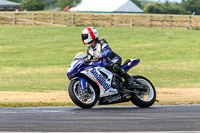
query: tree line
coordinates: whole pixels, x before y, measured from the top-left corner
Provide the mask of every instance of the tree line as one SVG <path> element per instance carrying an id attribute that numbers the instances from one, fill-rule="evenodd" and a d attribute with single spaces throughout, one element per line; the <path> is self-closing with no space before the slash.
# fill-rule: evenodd
<path id="1" fill-rule="evenodd" d="M 170 2 L 167 0 L 163 3 L 159 2 L 151 2 L 151 0 L 130 0 L 133 2 L 142 9 L 143 9 L 145 13 L 165 14 L 193 14 L 200 15 L 200 0 L 182 0 L 182 2 L 180 3 Z M 77 4 L 81 2 L 81 0 L 9 0 L 12 1 L 17 2 L 22 4 L 22 10 L 36 11 L 41 10 L 45 10 L 52 9 L 58 7 L 62 10 L 67 6 L 73 7 L 77 5 Z"/>
<path id="2" fill-rule="evenodd" d="M 143 8 L 144 12 L 147 13 L 164 14 L 191 14 L 200 15 L 200 0 L 182 0 L 182 2 L 180 3 L 176 3 L 174 2 L 172 3 L 167 0 L 166 1 L 165 3 L 155 2 L 150 2 L 146 3 L 146 5 L 142 7 L 142 2 L 142 1 L 146 1 L 144 0 L 140 0 L 138 6 L 139 6 Z M 139 1 L 137 0 L 131 0 L 134 1 Z"/>
<path id="3" fill-rule="evenodd" d="M 22 10 L 34 11 L 38 11 L 52 9 L 57 7 L 61 8 L 62 11 L 66 6 L 68 6 L 73 7 L 77 5 L 77 4 L 81 2 L 81 0 L 10 0 L 8 1 L 18 2 L 16 3 L 21 3 L 22 6 Z"/>

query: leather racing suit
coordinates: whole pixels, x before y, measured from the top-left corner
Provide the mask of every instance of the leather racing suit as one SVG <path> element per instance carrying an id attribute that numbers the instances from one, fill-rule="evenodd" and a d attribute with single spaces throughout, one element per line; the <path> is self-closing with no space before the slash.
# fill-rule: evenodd
<path id="1" fill-rule="evenodd" d="M 118 64 L 120 66 L 122 61 L 120 56 L 113 52 L 109 46 L 106 40 L 102 39 L 96 39 L 95 45 L 94 49 L 92 46 L 89 46 L 87 50 L 88 58 L 90 60 L 92 60 L 93 56 L 95 58 L 102 56 L 103 58 L 107 58 L 110 61 L 115 64 Z M 109 67 L 108 69 L 110 69 Z"/>
<path id="2" fill-rule="evenodd" d="M 121 68 L 122 59 L 121 58 L 119 55 L 112 51 L 108 44 L 106 40 L 97 38 L 96 40 L 95 38 L 95 46 L 94 48 L 91 46 L 88 47 L 87 52 L 88 56 L 88 60 L 92 60 L 93 58 L 97 58 L 101 56 L 102 58 L 106 58 L 110 61 L 107 66 L 107 69 L 113 72 L 115 72 L 121 75 L 125 80 L 126 81 L 128 82 L 128 86 L 129 85 L 133 84 L 133 80 L 132 77 L 125 72 L 124 69 Z"/>

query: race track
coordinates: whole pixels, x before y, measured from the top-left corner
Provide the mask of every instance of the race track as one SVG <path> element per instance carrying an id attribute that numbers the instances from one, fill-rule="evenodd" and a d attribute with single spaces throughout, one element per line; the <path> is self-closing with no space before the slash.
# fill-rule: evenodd
<path id="1" fill-rule="evenodd" d="M 139 108 L 135 106 L 97 106 L 91 109 L 82 109 L 78 107 L 44 107 L 14 108 L 0 108 L 0 131 L 35 131 L 42 132 L 46 131 L 51 132 L 80 132 L 78 131 L 85 132 L 91 131 L 95 132 L 99 131 L 100 132 L 108 131 L 106 132 L 127 131 L 200 131 L 200 105 L 188 105 L 186 106 L 182 105 L 177 106 L 153 106 L 150 108 L 145 109 Z"/>

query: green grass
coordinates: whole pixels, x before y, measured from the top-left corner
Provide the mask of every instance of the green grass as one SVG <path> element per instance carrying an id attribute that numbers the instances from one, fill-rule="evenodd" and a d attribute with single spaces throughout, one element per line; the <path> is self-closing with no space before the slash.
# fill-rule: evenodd
<path id="1" fill-rule="evenodd" d="M 38 91 L 61 90 L 66 90 L 68 86 L 69 82 L 66 76 L 67 69 L 76 53 L 86 51 L 87 47 L 82 44 L 80 34 L 83 27 L 51 27 L 7 26 L 0 26 L 0 91 Z M 103 38 L 107 40 L 111 48 L 122 57 L 124 61 L 129 58 L 140 58 L 141 62 L 138 66 L 131 70 L 129 74 L 142 75 L 150 79 L 154 84 L 156 88 L 200 88 L 200 31 L 192 30 L 168 30 L 166 29 L 118 28 L 98 27 L 99 34 L 100 38 Z"/>
<path id="2" fill-rule="evenodd" d="M 35 107 L 50 106 L 74 106 L 76 105 L 72 103 L 60 102 L 0 102 L 0 108 L 3 107 Z"/>

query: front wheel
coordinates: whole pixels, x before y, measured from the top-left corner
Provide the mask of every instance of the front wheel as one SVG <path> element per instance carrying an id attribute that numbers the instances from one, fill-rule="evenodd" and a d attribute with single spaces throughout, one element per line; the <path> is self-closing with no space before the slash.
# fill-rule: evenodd
<path id="1" fill-rule="evenodd" d="M 133 93 L 131 98 L 131 102 L 137 106 L 143 108 L 147 108 L 151 106 L 155 102 L 156 98 L 156 92 L 154 87 L 152 83 L 146 78 L 142 76 L 133 76 L 133 78 L 143 84 L 147 89 L 147 91 L 140 90 L 136 92 L 138 93 Z"/>
<path id="2" fill-rule="evenodd" d="M 82 91 L 81 84 L 80 80 L 76 79 L 71 81 L 68 89 L 69 95 L 73 102 L 80 107 L 85 108 L 89 108 L 93 107 L 96 103 L 98 99 L 98 95 L 93 86 L 92 85 L 87 83 L 87 80 L 86 83 L 87 87 L 84 91 L 83 89 Z"/>

